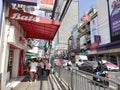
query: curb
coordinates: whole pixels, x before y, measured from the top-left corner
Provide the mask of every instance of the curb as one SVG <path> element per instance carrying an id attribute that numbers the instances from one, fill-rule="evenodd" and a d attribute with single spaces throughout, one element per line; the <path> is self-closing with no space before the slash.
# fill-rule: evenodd
<path id="1" fill-rule="evenodd" d="M 59 90 L 63 90 L 60 85 L 59 83 L 53 74 L 51 75 L 52 81 L 53 79 L 55 83 L 59 89 Z"/>
<path id="2" fill-rule="evenodd" d="M 71 90 L 71 89 L 66 82 L 62 79 L 57 76 L 59 75 L 54 74 L 54 76 L 59 84 L 61 86 L 62 90 Z"/>

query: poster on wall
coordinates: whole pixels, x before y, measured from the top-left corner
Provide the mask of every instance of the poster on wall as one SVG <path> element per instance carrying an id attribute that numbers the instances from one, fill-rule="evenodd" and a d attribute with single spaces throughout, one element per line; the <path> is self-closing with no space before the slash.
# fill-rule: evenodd
<path id="1" fill-rule="evenodd" d="M 96 17 L 90 21 L 90 25 L 91 37 L 91 43 L 95 43 L 95 35 L 98 35 L 98 20 L 97 22 L 98 18 L 99 17 Z"/>
<path id="2" fill-rule="evenodd" d="M 109 2 L 109 7 L 110 13 L 109 11 L 110 17 L 111 28 L 111 32 L 113 32 L 120 31 L 120 0 L 108 0 Z"/>

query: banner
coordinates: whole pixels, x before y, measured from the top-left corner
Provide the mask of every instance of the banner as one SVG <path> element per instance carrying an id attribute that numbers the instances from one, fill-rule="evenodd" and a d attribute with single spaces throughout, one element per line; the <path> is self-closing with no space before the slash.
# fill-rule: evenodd
<path id="1" fill-rule="evenodd" d="M 110 28 L 111 38 L 111 42 L 119 41 L 120 39 L 120 0 L 108 0 L 108 6 L 109 14 L 108 12 L 109 16 L 110 20 L 109 19 L 110 24 Z"/>
<path id="2" fill-rule="evenodd" d="M 109 6 L 110 14 L 109 12 L 110 16 L 111 30 L 113 32 L 119 31 L 120 29 L 120 0 L 109 0 Z"/>
<path id="3" fill-rule="evenodd" d="M 95 17 L 94 19 L 90 21 L 90 25 L 91 37 L 91 43 L 95 43 L 95 35 L 98 35 L 98 17 Z"/>

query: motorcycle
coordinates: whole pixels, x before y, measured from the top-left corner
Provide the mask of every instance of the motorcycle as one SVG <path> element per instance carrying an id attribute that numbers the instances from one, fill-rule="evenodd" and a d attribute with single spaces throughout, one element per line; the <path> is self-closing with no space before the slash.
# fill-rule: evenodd
<path id="1" fill-rule="evenodd" d="M 109 82 L 106 80 L 104 80 L 96 76 L 102 76 L 100 77 L 108 78 L 108 72 L 106 71 L 98 71 L 100 72 L 95 72 L 96 77 L 93 76 L 93 80 L 100 83 L 105 85 L 108 86 L 109 86 Z"/>

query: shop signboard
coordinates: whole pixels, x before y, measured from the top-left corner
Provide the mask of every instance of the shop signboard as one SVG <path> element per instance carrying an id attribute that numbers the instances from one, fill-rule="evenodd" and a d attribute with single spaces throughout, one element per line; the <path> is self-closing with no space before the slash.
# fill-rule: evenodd
<path id="1" fill-rule="evenodd" d="M 43 10 L 48 10 L 52 11 L 53 9 L 54 4 L 54 0 L 41 0 L 40 5 L 40 9 Z"/>
<path id="2" fill-rule="evenodd" d="M 88 16 L 88 11 L 84 11 L 84 15 L 82 16 L 81 20 L 85 22 L 89 22 L 91 19 L 89 15 Z"/>
<path id="3" fill-rule="evenodd" d="M 10 26 L 9 30 L 11 31 L 11 32 L 8 37 L 8 41 L 7 42 L 11 44 L 12 45 L 13 45 L 22 49 L 26 49 L 27 47 L 27 41 L 23 35 L 13 26 Z"/>

